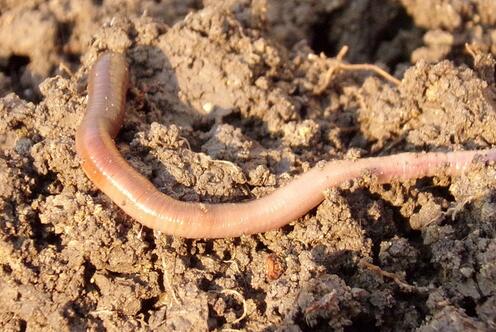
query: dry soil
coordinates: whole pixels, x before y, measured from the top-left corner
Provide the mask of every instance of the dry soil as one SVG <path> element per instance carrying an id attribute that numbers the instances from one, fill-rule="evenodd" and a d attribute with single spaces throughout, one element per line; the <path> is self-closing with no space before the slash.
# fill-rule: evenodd
<path id="1" fill-rule="evenodd" d="M 252 236 L 207 241 L 175 238 L 146 229 L 123 213 L 83 175 L 74 146 L 74 132 L 85 111 L 88 69 L 102 50 L 125 51 L 132 70 L 126 121 L 116 141 L 123 155 L 163 192 L 184 201 L 233 202 L 263 196 L 322 160 L 384 155 L 405 151 L 443 151 L 496 146 L 495 64 L 496 46 L 496 2 L 492 0 L 225 0 L 167 0 L 163 1 L 113 0 L 0 0 L 0 327 L 2 331 L 149 331 L 236 330 L 259 331 L 402 331 L 492 331 L 496 330 L 496 166 L 475 164 L 467 174 L 454 178 L 442 176 L 380 186 L 367 177 L 328 191 L 324 203 L 280 230 Z M 372 71 L 343 70 L 341 63 L 374 63 L 402 81 L 398 86 Z"/>

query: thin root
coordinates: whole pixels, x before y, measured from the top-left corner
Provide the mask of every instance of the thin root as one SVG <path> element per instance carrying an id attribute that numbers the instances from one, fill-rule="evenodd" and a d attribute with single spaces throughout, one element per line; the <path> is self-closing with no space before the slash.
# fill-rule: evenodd
<path id="1" fill-rule="evenodd" d="M 178 305 L 182 305 L 181 301 L 179 299 L 176 294 L 175 290 L 172 285 L 168 276 L 168 272 L 166 263 L 164 257 L 162 257 L 162 266 L 164 273 L 164 281 L 165 285 L 163 285 L 169 289 L 171 293 L 175 303 Z"/>
<path id="2" fill-rule="evenodd" d="M 219 163 L 224 164 L 230 166 L 237 171 L 241 171 L 242 172 L 240 167 L 234 163 L 230 161 L 226 160 L 215 159 L 210 161 L 214 163 Z"/>
<path id="3" fill-rule="evenodd" d="M 185 143 L 186 146 L 188 150 L 192 151 L 191 146 L 188 140 L 186 140 L 188 139 L 182 136 L 179 136 L 179 140 Z"/>
<path id="4" fill-rule="evenodd" d="M 474 60 L 476 59 L 476 52 L 473 46 L 474 45 L 468 44 L 470 43 L 465 43 L 465 50 L 471 55 Z"/>
<path id="5" fill-rule="evenodd" d="M 397 275 L 393 273 L 382 270 L 381 268 L 375 265 L 368 262 L 363 258 L 359 263 L 359 267 L 365 268 L 376 274 L 386 278 L 391 279 L 402 289 L 408 292 L 419 292 L 424 293 L 428 291 L 426 287 L 419 287 L 408 284 Z"/>
<path id="6" fill-rule="evenodd" d="M 370 64 L 351 64 L 339 63 L 337 68 L 343 69 L 349 71 L 369 71 L 373 72 L 382 77 L 396 86 L 400 85 L 402 81 L 398 79 L 388 73 L 383 69 L 376 65 Z"/>
<path id="7" fill-rule="evenodd" d="M 98 310 L 90 311 L 89 314 L 94 316 L 105 315 L 111 315 L 115 313 L 115 311 L 113 310 L 101 309 L 103 310 Z"/>
<path id="8" fill-rule="evenodd" d="M 246 301 L 243 296 L 242 294 L 235 290 L 229 289 L 225 289 L 219 292 L 222 294 L 229 294 L 237 296 L 241 301 L 243 306 L 243 312 L 241 316 L 230 323 L 231 324 L 233 325 L 238 323 L 244 319 L 247 315 L 247 308 Z"/>
<path id="9" fill-rule="evenodd" d="M 74 73 L 72 71 L 65 62 L 60 62 L 59 65 L 59 69 L 62 73 L 62 71 L 66 72 L 69 76 L 71 79 L 74 75 Z"/>
<path id="10" fill-rule="evenodd" d="M 457 202 L 454 206 L 449 207 L 444 213 L 444 216 L 452 217 L 451 218 L 452 221 L 455 221 L 458 214 L 462 212 L 466 205 L 471 203 L 481 198 L 488 194 L 485 192 L 480 194 L 471 196 L 468 197 L 461 202 Z"/>
<path id="11" fill-rule="evenodd" d="M 224 260 L 223 263 L 228 263 L 230 264 L 228 269 L 233 267 L 231 266 L 235 266 L 234 267 L 233 269 L 235 273 L 241 273 L 239 266 L 236 260 L 236 251 L 234 251 L 234 255 L 232 256 L 230 260 Z"/>
<path id="12" fill-rule="evenodd" d="M 335 59 L 331 59 L 331 65 L 325 74 L 323 83 L 318 87 L 316 88 L 315 93 L 320 94 L 324 92 L 328 88 L 331 83 L 334 76 L 337 70 L 352 71 L 369 71 L 374 73 L 380 76 L 394 85 L 397 86 L 401 84 L 401 80 L 396 78 L 378 66 L 373 64 L 348 64 L 343 62 L 345 57 L 348 50 L 348 46 L 343 46 L 336 56 Z"/>

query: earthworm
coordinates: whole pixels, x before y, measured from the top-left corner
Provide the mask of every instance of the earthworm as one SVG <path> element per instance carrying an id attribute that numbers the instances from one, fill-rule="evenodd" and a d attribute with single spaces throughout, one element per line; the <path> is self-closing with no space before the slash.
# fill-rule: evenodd
<path id="1" fill-rule="evenodd" d="M 381 183 L 432 176 L 442 173 L 449 175 L 460 175 L 476 159 L 483 161 L 496 161 L 496 149 L 462 151 L 454 152 L 404 153 L 389 156 L 364 158 L 353 160 L 340 160 L 324 163 L 322 162 L 282 187 L 263 197 L 245 202 L 212 204 L 179 201 L 157 190 L 151 182 L 130 166 L 117 149 L 114 140 L 123 123 L 125 108 L 125 98 L 128 81 L 128 70 L 125 56 L 119 53 L 107 52 L 100 56 L 93 66 L 89 76 L 87 110 L 77 130 L 76 139 L 76 150 L 82 162 L 82 168 L 91 181 L 114 202 L 131 217 L 148 227 L 167 234 L 189 238 L 213 238 L 236 237 L 247 234 L 252 234 L 276 229 L 302 216 L 324 200 L 324 190 L 368 174 Z"/>

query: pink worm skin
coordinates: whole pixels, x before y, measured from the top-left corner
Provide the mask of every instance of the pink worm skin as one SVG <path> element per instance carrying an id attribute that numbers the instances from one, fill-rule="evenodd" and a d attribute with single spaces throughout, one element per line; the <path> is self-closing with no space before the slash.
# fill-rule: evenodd
<path id="1" fill-rule="evenodd" d="M 106 53 L 98 58 L 89 75 L 87 111 L 77 131 L 76 138 L 76 150 L 82 161 L 83 170 L 96 186 L 130 216 L 144 225 L 167 234 L 189 238 L 215 238 L 234 237 L 276 229 L 302 216 L 321 202 L 324 198 L 324 190 L 369 173 L 375 177 L 379 183 L 419 178 L 438 174 L 459 175 L 469 166 L 476 157 L 483 161 L 496 160 L 496 149 L 438 153 L 403 153 L 389 156 L 327 162 L 324 166 L 317 166 L 295 179 L 285 186 L 262 198 L 239 203 L 208 204 L 179 201 L 158 191 L 153 184 L 129 165 L 117 149 L 114 140 L 123 123 L 128 72 L 126 60 L 122 54 L 114 53 Z"/>

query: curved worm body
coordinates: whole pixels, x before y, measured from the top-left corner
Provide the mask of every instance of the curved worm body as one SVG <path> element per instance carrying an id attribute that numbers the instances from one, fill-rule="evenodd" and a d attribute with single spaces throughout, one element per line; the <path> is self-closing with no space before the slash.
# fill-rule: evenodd
<path id="1" fill-rule="evenodd" d="M 323 166 L 317 166 L 281 188 L 262 198 L 242 203 L 207 204 L 179 201 L 158 191 L 153 184 L 129 165 L 117 150 L 114 139 L 123 123 L 128 71 L 125 56 L 115 53 L 104 53 L 95 63 L 89 76 L 87 111 L 77 131 L 76 138 L 76 150 L 82 161 L 83 170 L 98 188 L 107 195 L 130 216 L 146 226 L 167 234 L 190 238 L 212 238 L 233 237 L 276 229 L 302 216 L 321 202 L 324 198 L 323 193 L 326 189 L 363 175 L 368 172 L 376 177 L 379 182 L 384 183 L 394 180 L 403 180 L 435 175 L 441 172 L 451 175 L 461 174 L 477 155 L 483 160 L 496 160 L 496 150 L 470 151 L 443 153 L 403 153 L 392 156 L 328 162 Z"/>

